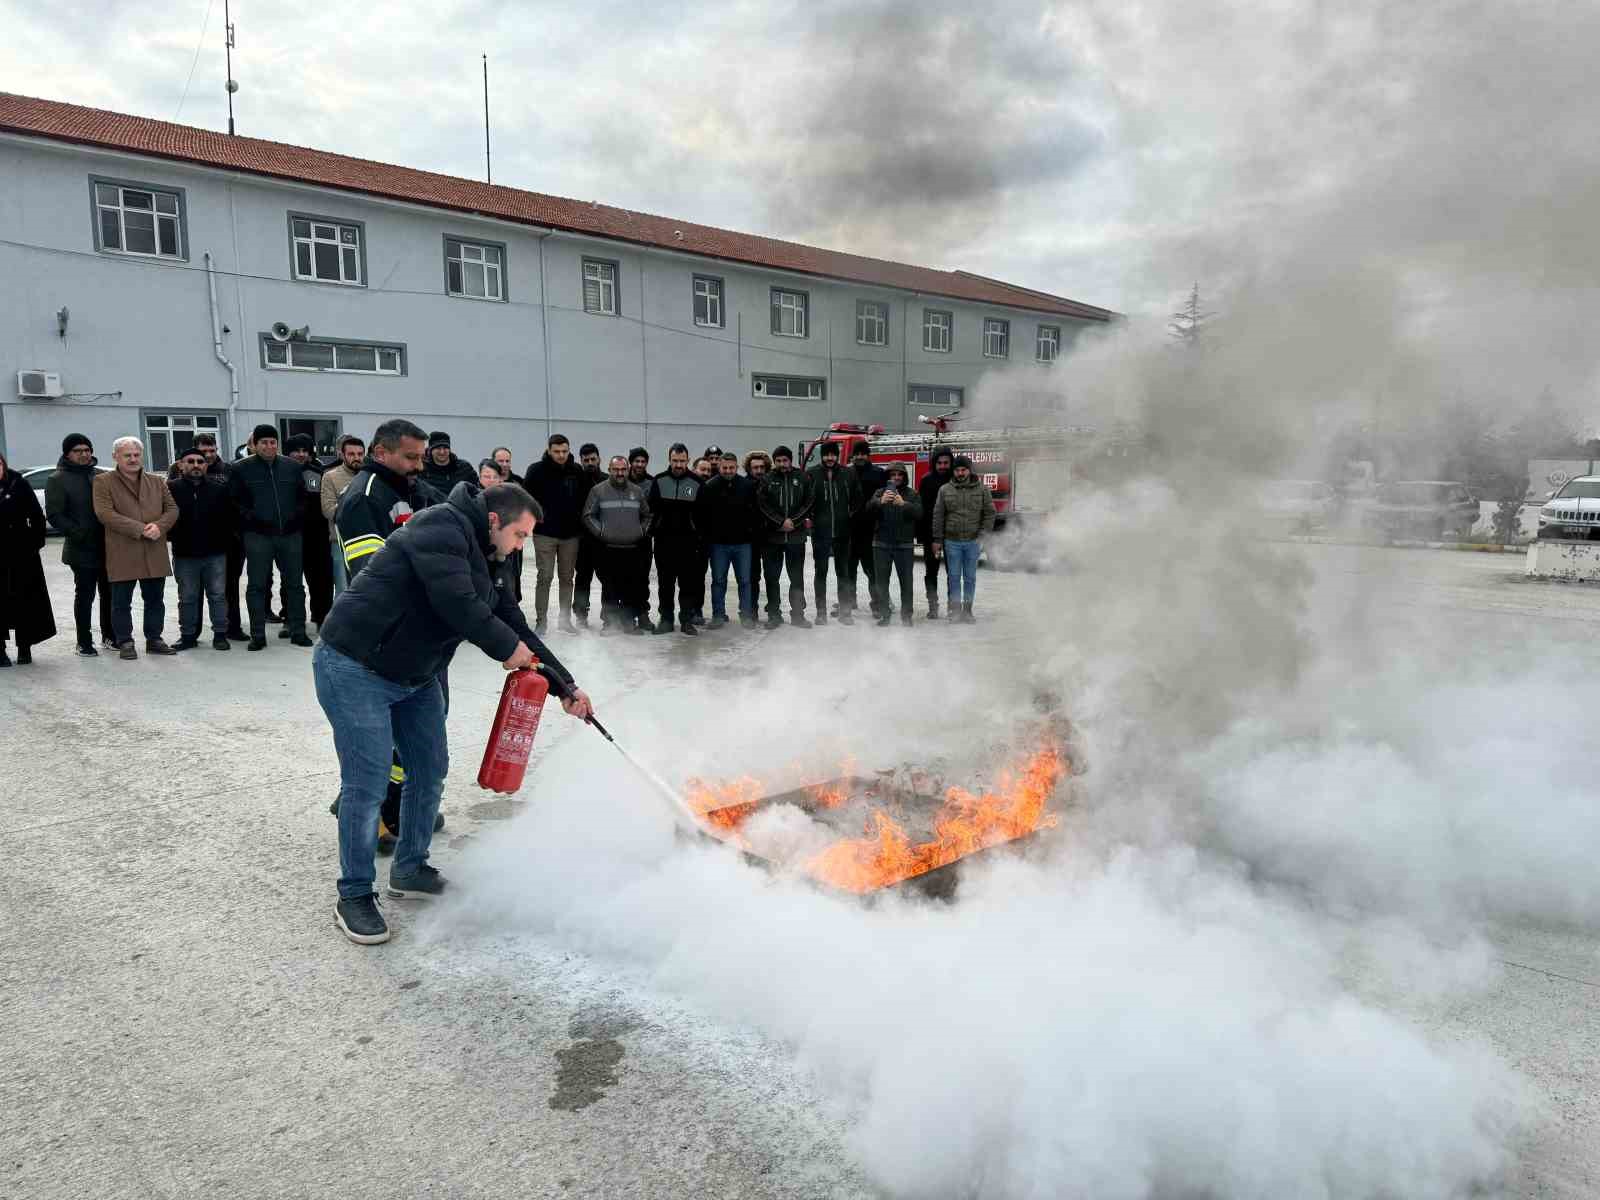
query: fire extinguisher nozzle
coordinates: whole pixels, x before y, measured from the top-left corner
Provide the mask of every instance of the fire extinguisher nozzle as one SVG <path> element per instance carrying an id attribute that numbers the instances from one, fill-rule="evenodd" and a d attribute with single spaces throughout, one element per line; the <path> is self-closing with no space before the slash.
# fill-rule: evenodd
<path id="1" fill-rule="evenodd" d="M 587 719 L 587 723 L 591 725 L 608 741 L 614 742 L 615 739 L 597 719 L 590 715 Z"/>

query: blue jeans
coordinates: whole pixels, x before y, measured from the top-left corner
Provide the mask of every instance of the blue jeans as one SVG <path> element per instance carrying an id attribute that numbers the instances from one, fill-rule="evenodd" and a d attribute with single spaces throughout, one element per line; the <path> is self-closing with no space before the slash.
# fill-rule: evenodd
<path id="1" fill-rule="evenodd" d="M 711 544 L 710 549 L 711 579 L 711 600 L 713 617 L 726 619 L 726 603 L 727 573 L 731 564 L 735 575 L 739 613 L 741 617 L 755 617 L 755 607 L 751 589 L 751 546 L 747 543 L 735 544 Z"/>
<path id="2" fill-rule="evenodd" d="M 949 603 L 952 608 L 961 603 L 971 604 L 974 600 L 979 552 L 979 541 L 975 540 L 947 540 L 943 542 L 943 551 L 945 560 Z"/>
<path id="3" fill-rule="evenodd" d="M 198 638 L 202 625 L 201 597 L 208 603 L 213 635 L 222 636 L 226 630 L 227 614 L 225 591 L 225 553 L 197 557 L 174 557 L 172 561 L 178 595 L 179 631 L 182 638 Z"/>
<path id="4" fill-rule="evenodd" d="M 338 822 L 341 873 L 337 885 L 340 898 L 356 898 L 374 892 L 377 821 L 390 776 L 392 752 L 397 752 L 405 767 L 398 838 L 390 876 L 407 876 L 426 863 L 448 765 L 444 696 L 436 678 L 416 686 L 389 681 L 319 640 L 313 654 L 313 672 L 317 696 L 332 728 L 341 774 Z"/>

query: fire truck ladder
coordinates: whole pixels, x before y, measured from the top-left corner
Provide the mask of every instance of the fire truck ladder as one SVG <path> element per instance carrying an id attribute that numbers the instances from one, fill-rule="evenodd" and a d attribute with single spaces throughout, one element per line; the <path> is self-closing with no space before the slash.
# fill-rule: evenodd
<path id="1" fill-rule="evenodd" d="M 1001 427 L 979 430 L 960 431 L 941 434 L 935 432 L 877 435 L 869 438 L 873 453 L 886 453 L 943 449 L 959 452 L 964 449 L 988 448 L 1000 443 L 1014 443 L 1032 448 L 1050 446 L 1080 446 L 1095 437 L 1097 430 L 1091 426 L 1069 426 L 1052 428 L 1024 427 Z"/>

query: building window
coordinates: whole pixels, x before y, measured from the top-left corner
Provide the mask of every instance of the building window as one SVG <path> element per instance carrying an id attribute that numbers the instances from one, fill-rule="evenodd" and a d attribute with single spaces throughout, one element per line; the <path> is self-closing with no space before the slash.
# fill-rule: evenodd
<path id="1" fill-rule="evenodd" d="M 856 305 L 856 340 L 859 344 L 885 347 L 888 343 L 888 305 L 882 302 L 857 300 Z"/>
<path id="2" fill-rule="evenodd" d="M 342 222 L 307 215 L 290 213 L 290 228 L 295 279 L 364 287 L 365 276 L 364 229 L 361 223 Z"/>
<path id="3" fill-rule="evenodd" d="M 183 191 L 91 178 L 95 215 L 96 248 L 102 252 L 179 260 L 186 260 L 186 216 Z"/>
<path id="4" fill-rule="evenodd" d="M 774 288 L 771 291 L 772 318 L 771 323 L 772 334 L 779 336 L 803 338 L 808 336 L 808 293 Z"/>
<path id="5" fill-rule="evenodd" d="M 292 437 L 303 434 L 311 438 L 313 455 L 320 458 L 338 455 L 337 444 L 342 432 L 342 422 L 340 418 L 297 416 L 280 413 L 276 415 L 276 423 L 285 442 Z"/>
<path id="6" fill-rule="evenodd" d="M 961 406 L 964 398 L 964 389 L 959 387 L 911 384 L 908 389 L 908 402 L 911 406 L 948 408 Z"/>
<path id="7" fill-rule="evenodd" d="M 752 385 L 752 394 L 757 397 L 796 400 L 812 400 L 819 401 L 825 399 L 825 379 L 769 375 L 754 375 Z"/>
<path id="8" fill-rule="evenodd" d="M 983 330 L 983 353 L 985 357 L 1004 358 L 1009 357 L 1009 320 L 994 318 L 985 318 Z"/>
<path id="9" fill-rule="evenodd" d="M 615 262 L 585 258 L 583 262 L 583 304 L 586 312 L 604 315 L 618 315 L 617 292 L 617 278 L 618 268 Z"/>
<path id="10" fill-rule="evenodd" d="M 445 262 L 447 294 L 458 297 L 500 301 L 506 300 L 505 271 L 505 249 L 502 244 L 471 241 L 445 237 Z"/>
<path id="11" fill-rule="evenodd" d="M 1038 330 L 1036 348 L 1036 359 L 1042 363 L 1050 363 L 1055 361 L 1058 356 L 1060 348 L 1061 332 L 1059 326 L 1039 325 Z"/>
<path id="12" fill-rule="evenodd" d="M 214 413 L 170 412 L 147 412 L 144 417 L 144 437 L 149 453 L 148 471 L 164 474 L 178 458 L 193 445 L 195 437 L 202 432 L 217 438 L 220 432 L 220 417 Z"/>
<path id="13" fill-rule="evenodd" d="M 953 335 L 953 313 L 946 311 L 925 309 L 923 320 L 923 349 L 928 352 L 947 353 L 951 351 Z"/>
<path id="14" fill-rule="evenodd" d="M 280 341 L 263 332 L 260 336 L 263 366 L 267 369 L 398 375 L 406 374 L 406 351 L 401 345 L 322 338 L 303 340 Z"/>
<path id="15" fill-rule="evenodd" d="M 724 327 L 723 302 L 723 281 L 715 277 L 695 275 L 693 279 L 693 319 L 696 326 L 712 328 Z"/>

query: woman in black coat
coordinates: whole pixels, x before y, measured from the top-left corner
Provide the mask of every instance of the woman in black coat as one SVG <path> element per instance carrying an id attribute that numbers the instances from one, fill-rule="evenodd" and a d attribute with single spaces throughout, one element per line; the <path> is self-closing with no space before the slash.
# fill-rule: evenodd
<path id="1" fill-rule="evenodd" d="M 16 636 L 18 664 L 31 663 L 31 647 L 54 636 L 56 629 L 40 556 L 46 541 L 46 522 L 34 491 L 18 472 L 11 470 L 4 457 L 0 455 L 0 669 L 13 665 L 6 651 L 6 637 Z"/>

